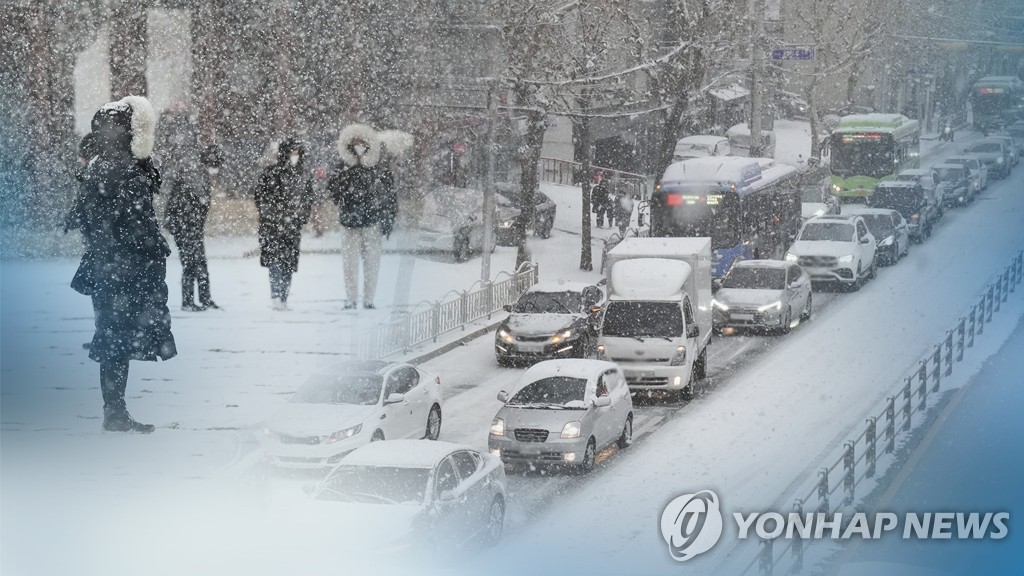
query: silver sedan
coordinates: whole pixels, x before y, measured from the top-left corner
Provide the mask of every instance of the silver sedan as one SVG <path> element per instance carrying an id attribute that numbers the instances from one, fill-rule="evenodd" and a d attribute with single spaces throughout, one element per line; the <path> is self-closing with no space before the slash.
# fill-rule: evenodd
<path id="1" fill-rule="evenodd" d="M 797 317 L 801 320 L 809 319 L 812 312 L 812 291 L 810 277 L 795 263 L 772 260 L 747 260 L 736 263 L 724 278 L 712 301 L 714 329 L 721 331 L 727 328 L 757 328 L 772 329 L 784 334 L 789 332 Z"/>

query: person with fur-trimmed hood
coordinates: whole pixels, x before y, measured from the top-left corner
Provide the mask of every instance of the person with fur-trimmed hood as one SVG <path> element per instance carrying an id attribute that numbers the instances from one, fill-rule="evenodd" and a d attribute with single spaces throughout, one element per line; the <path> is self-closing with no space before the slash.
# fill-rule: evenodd
<path id="1" fill-rule="evenodd" d="M 355 308 L 358 297 L 359 262 L 363 265 L 363 307 L 369 309 L 375 308 L 374 300 L 380 263 L 383 237 L 390 236 L 398 210 L 396 193 L 392 174 L 385 163 L 381 163 L 382 146 L 378 133 L 371 127 L 361 124 L 354 124 L 344 127 L 339 135 L 337 148 L 342 160 L 328 181 L 327 191 L 339 208 L 339 220 L 342 227 L 342 246 L 346 294 L 345 309 Z"/>
<path id="2" fill-rule="evenodd" d="M 167 303 L 166 260 L 171 251 L 160 231 L 153 206 L 153 196 L 159 192 L 160 176 L 152 161 L 156 116 L 149 101 L 145 97 L 129 96 L 118 101 L 106 104 L 97 111 L 92 120 L 97 155 L 86 169 L 81 186 L 80 224 L 87 248 L 71 285 L 78 292 L 91 296 L 96 314 L 96 328 L 90 348 L 89 357 L 100 364 L 100 385 L 104 406 L 103 430 L 110 431 L 150 433 L 155 427 L 135 421 L 126 410 L 125 395 L 130 360 L 167 360 L 177 355 Z"/>
<path id="3" fill-rule="evenodd" d="M 288 137 L 278 145 L 277 163 L 264 168 L 255 190 L 255 201 L 259 216 L 260 264 L 269 269 L 272 307 L 278 310 L 286 310 L 293 275 L 298 269 L 302 228 L 309 218 L 314 197 L 312 179 L 305 173 L 304 162 L 306 151 L 302 142 L 296 138 Z"/>

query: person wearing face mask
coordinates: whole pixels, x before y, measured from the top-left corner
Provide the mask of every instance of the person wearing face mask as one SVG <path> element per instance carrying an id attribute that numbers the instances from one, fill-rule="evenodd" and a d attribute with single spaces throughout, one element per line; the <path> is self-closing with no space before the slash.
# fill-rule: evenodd
<path id="1" fill-rule="evenodd" d="M 314 196 L 312 180 L 304 171 L 305 146 L 296 138 L 288 137 L 279 145 L 277 162 L 263 170 L 255 191 L 255 201 L 259 216 L 260 264 L 269 269 L 272 307 L 277 310 L 288 310 L 287 302 L 293 274 L 298 270 L 301 234 L 301 229 L 309 218 Z"/>
<path id="2" fill-rule="evenodd" d="M 381 162 L 382 147 L 378 133 L 371 127 L 361 124 L 347 125 L 340 133 L 337 146 L 341 161 L 329 180 L 327 186 L 328 193 L 339 209 L 339 220 L 342 227 L 342 249 L 346 292 L 345 309 L 355 308 L 358 299 L 359 285 L 358 280 L 360 261 L 363 269 L 363 306 L 367 309 L 375 308 L 374 300 L 381 257 L 382 238 L 390 236 L 397 213 L 397 197 L 393 176 L 386 163 Z"/>

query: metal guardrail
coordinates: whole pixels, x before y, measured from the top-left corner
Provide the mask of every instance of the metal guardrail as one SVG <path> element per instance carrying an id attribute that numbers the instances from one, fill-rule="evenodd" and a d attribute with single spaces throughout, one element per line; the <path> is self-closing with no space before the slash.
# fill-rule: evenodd
<path id="1" fill-rule="evenodd" d="M 414 346 L 428 341 L 437 342 L 439 336 L 458 329 L 465 330 L 467 324 L 485 317 L 489 319 L 505 305 L 512 304 L 525 292 L 538 281 L 539 268 L 536 263 L 524 262 L 515 273 L 499 272 L 494 281 L 488 282 L 478 281 L 465 291 L 451 291 L 435 302 L 424 301 L 410 312 L 403 312 L 397 318 L 376 327 L 368 333 L 358 335 L 356 354 L 362 359 L 377 359 L 401 352 L 411 352 Z"/>
<path id="2" fill-rule="evenodd" d="M 648 190 L 648 177 L 641 174 L 632 173 L 599 166 L 591 166 L 591 172 L 602 171 L 608 176 L 613 189 L 617 193 L 624 193 L 636 199 L 646 199 L 650 197 Z M 539 181 L 571 186 L 578 183 L 578 173 L 582 167 L 581 163 L 553 158 L 540 158 Z"/>
<path id="3" fill-rule="evenodd" d="M 857 486 L 876 475 L 879 451 L 891 455 L 895 450 L 897 437 L 911 432 L 913 416 L 929 409 L 928 400 L 939 392 L 942 379 L 951 376 L 954 362 L 963 362 L 965 349 L 974 347 L 976 336 L 984 332 L 985 325 L 992 322 L 993 315 L 1024 280 L 1024 251 L 1020 251 L 1012 261 L 983 291 L 979 299 L 935 347 L 920 360 L 912 372 L 884 402 L 880 411 L 867 418 L 860 435 L 844 442 L 837 459 L 828 466 L 820 468 L 810 490 L 794 502 L 793 511 L 802 515 L 806 506 L 814 506 L 813 511 L 828 514 L 854 504 Z M 776 551 L 772 540 L 758 540 L 759 550 L 739 575 L 748 574 L 756 565 L 759 576 L 771 576 L 788 555 L 790 563 L 786 569 L 787 573 L 799 573 L 803 569 L 804 553 L 811 542 L 805 542 L 795 533 L 788 546 Z M 834 501 L 841 497 L 838 505 L 833 508 Z"/>

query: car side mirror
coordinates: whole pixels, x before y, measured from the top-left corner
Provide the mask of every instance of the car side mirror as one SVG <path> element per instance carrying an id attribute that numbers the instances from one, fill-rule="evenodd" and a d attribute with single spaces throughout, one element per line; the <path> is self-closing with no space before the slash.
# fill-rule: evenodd
<path id="1" fill-rule="evenodd" d="M 498 400 L 503 403 L 507 403 L 509 399 L 509 395 L 507 391 L 502 390 L 498 392 L 497 396 L 497 400 Z"/>
<path id="2" fill-rule="evenodd" d="M 860 240 L 861 245 L 862 244 L 868 244 L 870 243 L 870 239 L 867 237 L 865 237 Z"/>
<path id="3" fill-rule="evenodd" d="M 691 324 L 686 331 L 686 338 L 694 338 L 700 336 L 700 327 L 696 324 Z"/>
<path id="4" fill-rule="evenodd" d="M 510 304 L 506 304 L 502 306 L 502 310 L 508 313 L 511 313 L 512 309 L 512 305 Z"/>
<path id="5" fill-rule="evenodd" d="M 607 396 L 598 396 L 593 399 L 593 405 L 598 408 L 607 407 L 611 405 L 611 399 Z"/>
<path id="6" fill-rule="evenodd" d="M 386 398 L 383 405 L 388 405 L 400 403 L 405 401 L 405 395 L 401 393 L 390 393 Z"/>

